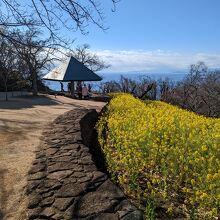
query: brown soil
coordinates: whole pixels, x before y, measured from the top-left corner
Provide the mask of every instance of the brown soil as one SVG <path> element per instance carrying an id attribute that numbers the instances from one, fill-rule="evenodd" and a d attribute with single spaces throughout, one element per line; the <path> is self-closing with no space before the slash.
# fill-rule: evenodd
<path id="1" fill-rule="evenodd" d="M 26 197 L 24 191 L 27 181 L 26 179 L 28 171 L 35 156 L 35 149 L 39 144 L 42 131 L 48 123 L 54 120 L 55 118 L 63 113 L 76 107 L 95 108 L 99 110 L 103 107 L 105 103 L 81 100 L 75 100 L 64 97 L 45 96 L 41 96 L 36 98 L 30 97 L 20 98 L 22 97 L 10 99 L 8 102 L 0 101 L 0 219 L 25 220 Z"/>

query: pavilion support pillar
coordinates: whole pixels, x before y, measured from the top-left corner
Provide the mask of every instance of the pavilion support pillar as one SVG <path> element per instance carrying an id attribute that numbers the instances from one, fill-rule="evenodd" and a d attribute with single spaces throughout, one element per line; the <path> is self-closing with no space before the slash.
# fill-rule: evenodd
<path id="1" fill-rule="evenodd" d="M 75 92 L 74 94 L 75 90 L 74 81 L 71 81 L 70 90 L 72 98 L 73 97 L 75 97 Z"/>

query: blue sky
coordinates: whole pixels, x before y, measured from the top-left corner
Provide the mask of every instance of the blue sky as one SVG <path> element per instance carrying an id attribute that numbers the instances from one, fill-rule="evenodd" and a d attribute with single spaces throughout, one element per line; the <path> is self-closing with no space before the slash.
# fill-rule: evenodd
<path id="1" fill-rule="evenodd" d="M 111 4 L 110 0 L 101 1 L 103 6 L 106 18 L 105 24 L 110 28 L 105 32 L 92 25 L 89 26 L 90 33 L 84 36 L 79 33 L 73 33 L 70 37 L 77 38 L 75 44 L 90 43 L 91 49 L 97 53 L 107 62 L 112 65 L 107 72 L 127 72 L 132 71 L 155 72 L 166 72 L 185 71 L 189 65 L 200 60 L 206 62 L 209 67 L 216 68 L 220 68 L 220 30 L 219 26 L 220 16 L 220 0 L 121 0 L 117 5 L 116 13 L 111 13 Z"/>

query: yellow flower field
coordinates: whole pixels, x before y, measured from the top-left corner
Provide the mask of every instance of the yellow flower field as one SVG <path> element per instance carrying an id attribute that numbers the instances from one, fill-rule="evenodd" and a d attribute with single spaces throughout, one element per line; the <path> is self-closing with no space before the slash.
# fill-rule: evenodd
<path id="1" fill-rule="evenodd" d="M 140 201 L 141 204 L 148 204 L 148 201 L 154 201 L 156 206 L 165 207 L 168 215 L 173 216 L 177 211 L 184 214 L 186 218 L 209 219 L 215 219 L 220 216 L 220 119 L 207 118 L 165 103 L 158 101 L 153 101 L 143 102 L 127 94 L 115 95 L 108 105 L 107 110 L 101 117 L 97 125 L 99 141 L 106 158 L 108 169 L 112 176 L 120 185 L 124 190 L 127 195 Z"/>

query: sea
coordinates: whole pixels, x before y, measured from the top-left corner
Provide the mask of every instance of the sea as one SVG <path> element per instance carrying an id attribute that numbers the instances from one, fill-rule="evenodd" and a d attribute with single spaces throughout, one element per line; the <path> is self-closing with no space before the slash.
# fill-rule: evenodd
<path id="1" fill-rule="evenodd" d="M 171 73 L 132 73 L 128 72 L 130 73 L 99 73 L 97 74 L 103 78 L 103 80 L 99 82 L 85 82 L 86 84 L 88 83 L 92 84 L 92 89 L 98 91 L 101 84 L 102 83 L 104 83 L 108 81 L 116 81 L 116 82 L 120 81 L 121 76 L 138 81 L 139 81 L 142 79 L 147 77 L 154 80 L 168 80 L 174 82 L 172 83 L 176 83 L 182 80 L 186 77 L 186 73 L 185 72 Z M 45 81 L 45 84 L 51 89 L 55 91 L 60 91 L 61 89 L 61 87 L 60 82 L 52 81 Z M 63 83 L 64 87 L 64 90 L 67 91 L 67 83 Z"/>

